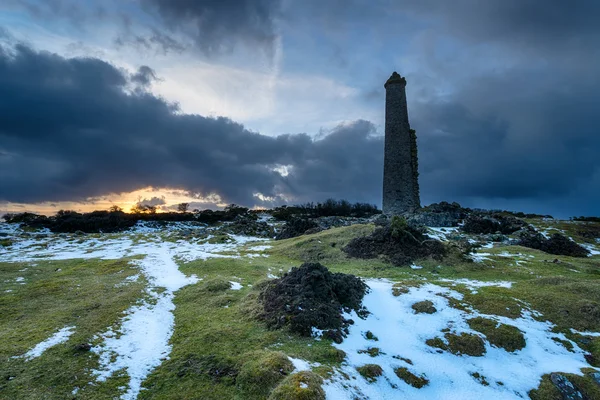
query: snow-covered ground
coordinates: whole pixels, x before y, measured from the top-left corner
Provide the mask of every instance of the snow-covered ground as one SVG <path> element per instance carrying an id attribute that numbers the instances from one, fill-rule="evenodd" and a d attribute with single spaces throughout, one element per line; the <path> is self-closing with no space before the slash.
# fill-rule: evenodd
<path id="1" fill-rule="evenodd" d="M 171 350 L 169 342 L 174 330 L 173 300 L 176 290 L 200 280 L 195 276 L 186 276 L 179 271 L 175 259 L 187 262 L 198 259 L 217 258 L 240 258 L 239 248 L 245 244 L 266 240 L 260 238 L 232 235 L 229 243 L 208 244 L 210 236 L 197 243 L 182 240 L 164 241 L 182 229 L 198 229 L 197 225 L 176 223 L 159 229 L 149 224 L 139 224 L 130 231 L 120 234 L 116 239 L 105 239 L 91 238 L 86 235 L 73 240 L 73 236 L 52 234 L 48 232 L 23 238 L 19 237 L 11 247 L 0 252 L 0 261 L 12 261 L 31 262 L 41 259 L 61 260 L 68 259 L 117 259 L 139 255 L 145 256 L 135 262 L 150 284 L 147 290 L 148 299 L 126 311 L 119 325 L 97 334 L 100 344 L 91 349 L 99 355 L 100 368 L 92 372 L 98 381 L 103 381 L 118 371 L 125 369 L 129 376 L 129 383 L 121 399 L 136 399 L 141 389 L 141 384 L 151 371 L 158 366 Z M 51 346 L 67 341 L 77 327 L 70 326 L 61 330 L 22 356 L 29 359 L 40 355 Z M 12 224 L 0 224 L 0 230 L 15 238 L 21 232 Z M 242 289 L 241 283 L 232 281 L 232 290 Z M 16 278 L 17 282 L 24 283 L 24 278 Z M 259 251 L 266 247 L 257 246 Z M 137 279 L 139 275 L 130 278 Z"/>
<path id="2" fill-rule="evenodd" d="M 461 299 L 463 295 L 453 290 L 433 284 L 425 284 L 397 297 L 392 295 L 392 282 L 381 280 L 368 280 L 371 290 L 364 299 L 364 304 L 371 313 L 365 320 L 360 318 L 354 313 L 345 316 L 355 321 L 347 338 L 336 347 L 346 352 L 347 357 L 342 367 L 324 386 L 328 399 L 398 399 L 402 398 L 419 399 L 514 399 L 527 398 L 527 392 L 537 387 L 543 374 L 554 372 L 559 365 L 562 372 L 580 374 L 580 368 L 591 367 L 585 360 L 583 351 L 573 342 L 573 353 L 551 338 L 569 341 L 564 335 L 551 332 L 553 324 L 535 320 L 531 311 L 525 311 L 520 318 L 514 319 L 466 312 L 450 307 L 443 295 Z M 440 352 L 424 343 L 428 339 L 444 336 L 442 330 L 448 328 L 454 333 L 466 332 L 483 336 L 469 328 L 466 319 L 481 316 L 514 326 L 522 331 L 527 343 L 525 348 L 511 353 L 486 343 L 486 352 L 484 356 L 476 357 Z M 429 383 L 421 389 L 414 388 L 395 375 L 394 368 L 405 367 L 414 375 L 428 379 Z M 357 372 L 356 368 L 366 364 L 379 364 L 384 372 L 375 382 L 370 383 Z M 438 311 L 432 314 L 416 314 L 411 307 L 415 302 L 430 300 Z M 381 353 L 375 357 L 358 351 L 377 347 Z M 489 385 L 485 386 L 472 376 L 477 373 L 485 377 Z M 370 330 L 378 340 L 368 340 L 364 335 Z"/>

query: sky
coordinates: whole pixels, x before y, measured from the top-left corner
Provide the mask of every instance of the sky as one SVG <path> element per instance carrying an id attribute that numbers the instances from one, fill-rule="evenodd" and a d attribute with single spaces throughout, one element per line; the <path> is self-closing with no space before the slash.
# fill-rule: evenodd
<path id="1" fill-rule="evenodd" d="M 148 0 L 2 0 L 0 6 L 0 212 L 106 209 L 114 204 L 127 208 L 137 203 L 151 204 L 168 211 L 181 202 L 191 202 L 191 209 L 216 208 L 233 203 L 255 208 L 336 198 L 381 205 L 385 91 L 382 85 L 394 70 L 406 77 L 410 126 L 417 131 L 422 204 L 453 200 L 465 206 L 533 212 L 563 217 L 600 214 L 600 2 L 593 0 L 564 1 L 502 0 Z"/>

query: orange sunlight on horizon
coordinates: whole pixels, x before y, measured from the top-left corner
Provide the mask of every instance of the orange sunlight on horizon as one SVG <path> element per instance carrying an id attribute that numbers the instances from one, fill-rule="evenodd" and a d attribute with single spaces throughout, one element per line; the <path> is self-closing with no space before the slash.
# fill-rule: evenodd
<path id="1" fill-rule="evenodd" d="M 106 210 L 115 205 L 122 208 L 124 212 L 129 212 L 136 203 L 157 205 L 157 212 L 176 211 L 177 205 L 181 203 L 190 203 L 190 211 L 194 209 L 212 209 L 223 208 L 227 205 L 218 194 L 210 194 L 206 195 L 192 194 L 187 191 L 179 189 L 146 187 L 132 192 L 106 195 L 87 199 L 83 201 L 44 202 L 27 204 L 23 203 L 0 203 L 0 214 L 11 213 L 31 212 L 48 215 L 52 215 L 61 210 L 73 210 L 79 212 L 89 212 L 97 210 Z"/>

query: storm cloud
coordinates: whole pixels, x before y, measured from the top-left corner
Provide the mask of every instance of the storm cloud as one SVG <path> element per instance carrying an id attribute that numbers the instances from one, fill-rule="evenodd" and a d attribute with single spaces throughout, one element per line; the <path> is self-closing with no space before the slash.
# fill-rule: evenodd
<path id="1" fill-rule="evenodd" d="M 177 107 L 135 86 L 139 82 L 145 83 L 155 75 L 149 67 L 143 67 L 131 75 L 102 60 L 90 58 L 67 59 L 57 55 L 33 50 L 23 45 L 3 49 L 0 53 L 0 92 L 5 94 L 0 101 L 0 199 L 13 202 L 26 202 L 81 200 L 110 193 L 128 192 L 148 186 L 181 188 L 194 193 L 216 193 L 226 201 L 241 204 L 257 204 L 256 193 L 280 203 L 283 196 L 307 201 L 318 194 L 323 196 L 347 194 L 357 200 L 375 201 L 377 182 L 381 181 L 381 168 L 363 169 L 364 163 L 381 166 L 381 142 L 370 122 L 360 121 L 341 125 L 321 140 L 314 140 L 306 134 L 287 134 L 271 137 L 252 132 L 227 118 L 213 118 L 177 113 Z M 274 170 L 280 165 L 288 169 L 287 177 Z"/>
<path id="2" fill-rule="evenodd" d="M 141 0 L 142 5 L 150 12 L 156 12 L 164 24 L 170 31 L 183 34 L 190 38 L 198 48 L 208 55 L 231 51 L 240 42 L 255 48 L 263 48 L 272 54 L 275 39 L 277 35 L 274 20 L 279 16 L 281 7 L 281 0 L 230 0 L 208 1 L 184 0 Z"/>

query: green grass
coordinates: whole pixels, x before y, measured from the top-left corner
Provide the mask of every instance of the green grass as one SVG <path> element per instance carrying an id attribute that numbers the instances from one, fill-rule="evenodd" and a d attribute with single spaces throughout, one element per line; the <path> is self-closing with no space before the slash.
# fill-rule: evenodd
<path id="1" fill-rule="evenodd" d="M 8 399 L 62 399 L 69 398 L 74 387 L 84 387 L 91 380 L 90 371 L 98 366 L 97 358 L 93 353 L 77 351 L 74 347 L 82 343 L 94 343 L 94 335 L 117 323 L 125 310 L 142 298 L 146 282 L 142 277 L 137 281 L 121 285 L 126 277 L 137 274 L 138 270 L 130 265 L 127 260 L 108 261 L 96 260 L 70 260 L 66 261 L 39 261 L 35 264 L 29 263 L 0 263 L 0 381 L 0 397 Z M 75 332 L 66 343 L 54 346 L 37 358 L 27 361 L 22 358 L 10 358 L 23 354 L 62 328 L 71 325 L 76 327 Z M 119 394 L 117 387 L 126 383 L 123 377 L 112 378 L 104 385 L 85 388 L 86 398 L 95 399 L 110 398 Z M 23 285 L 15 282 L 16 277 L 26 278 Z"/>
<path id="2" fill-rule="evenodd" d="M 509 352 L 513 352 L 521 349 L 526 346 L 526 342 L 522 333 L 517 327 L 499 323 L 493 320 L 481 317 L 478 317 L 467 320 L 469 327 L 474 330 L 484 334 L 491 345 L 502 348 Z"/>

